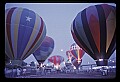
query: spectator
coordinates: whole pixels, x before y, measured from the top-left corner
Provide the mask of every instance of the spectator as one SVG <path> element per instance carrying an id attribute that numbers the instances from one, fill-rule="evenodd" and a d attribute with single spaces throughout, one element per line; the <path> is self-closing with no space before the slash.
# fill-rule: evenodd
<path id="1" fill-rule="evenodd" d="M 17 70 L 17 77 L 21 76 L 20 75 L 20 71 L 21 72 L 19 68 Z"/>
<path id="2" fill-rule="evenodd" d="M 40 71 L 39 73 L 39 67 L 37 67 L 36 71 L 36 75 L 39 75 Z"/>
<path id="3" fill-rule="evenodd" d="M 26 69 L 23 69 L 23 76 L 26 76 Z"/>

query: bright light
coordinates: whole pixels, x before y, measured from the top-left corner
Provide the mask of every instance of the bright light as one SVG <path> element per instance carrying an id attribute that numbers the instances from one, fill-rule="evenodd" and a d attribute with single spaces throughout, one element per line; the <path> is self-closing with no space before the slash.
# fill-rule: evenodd
<path id="1" fill-rule="evenodd" d="M 91 69 L 99 69 L 103 67 L 101 66 L 96 66 L 98 67 L 94 67 Z"/>
<path id="2" fill-rule="evenodd" d="M 105 67 L 107 69 L 110 67 L 106 66 L 102 66 L 100 67 Z"/>
<path id="3" fill-rule="evenodd" d="M 99 61 L 103 61 L 103 59 L 99 59 Z"/>
<path id="4" fill-rule="evenodd" d="M 63 51 L 63 49 L 60 50 Z"/>
<path id="5" fill-rule="evenodd" d="M 88 63 L 89 65 L 89 62 Z"/>
<path id="6" fill-rule="evenodd" d="M 11 65 L 11 61 L 10 59 L 10 63 Z"/>
<path id="7" fill-rule="evenodd" d="M 41 63 L 40 67 L 42 67 L 44 65 Z"/>
<path id="8" fill-rule="evenodd" d="M 113 68 L 116 68 L 116 66 L 113 66 Z"/>
<path id="9" fill-rule="evenodd" d="M 27 64 L 28 67 L 31 65 Z"/>
<path id="10" fill-rule="evenodd" d="M 115 62 L 113 61 L 112 61 L 113 63 Z"/>
<path id="11" fill-rule="evenodd" d="M 58 63 L 56 66 L 55 64 L 55 68 L 58 69 L 59 67 Z"/>
<path id="12" fill-rule="evenodd" d="M 64 64 L 65 66 L 65 62 L 63 62 Z"/>
<path id="13" fill-rule="evenodd" d="M 82 61 L 78 60 L 78 64 L 79 63 Z"/>
<path id="14" fill-rule="evenodd" d="M 73 68 L 76 69 L 75 65 Z"/>

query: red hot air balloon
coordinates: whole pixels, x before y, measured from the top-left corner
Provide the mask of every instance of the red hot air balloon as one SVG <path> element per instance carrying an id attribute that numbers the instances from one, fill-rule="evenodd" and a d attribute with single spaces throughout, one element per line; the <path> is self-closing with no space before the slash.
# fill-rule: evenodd
<path id="1" fill-rule="evenodd" d="M 98 5 L 94 5 L 87 8 L 78 13 L 74 20 L 72 24 L 71 31 L 73 37 L 76 43 L 87 53 L 95 60 L 97 65 L 107 65 L 107 61 L 114 51 L 115 51 L 116 47 L 116 33 L 115 35 L 116 27 L 116 7 L 110 5 L 104 4 L 100 4 Z"/>
<path id="2" fill-rule="evenodd" d="M 48 60 L 50 62 L 54 64 L 54 66 L 58 66 L 57 67 L 64 61 L 64 58 L 62 56 L 56 55 L 55 56 L 51 56 Z"/>
<path id="3" fill-rule="evenodd" d="M 82 61 L 81 60 L 83 56 L 85 53 L 86 52 L 75 43 L 73 43 L 70 48 L 70 51 L 74 58 L 76 58 L 76 59 L 78 63 Z"/>
<path id="4" fill-rule="evenodd" d="M 37 49 L 42 42 L 46 35 L 46 27 L 44 22 L 42 18 L 37 14 L 34 11 L 30 10 L 29 10 L 25 8 L 13 7 L 14 8 L 6 9 L 5 14 L 5 52 L 10 59 L 13 60 L 23 60 L 25 59 Z"/>
<path id="5" fill-rule="evenodd" d="M 33 54 L 38 62 L 41 63 L 43 63 L 48 57 L 52 52 L 54 48 L 54 40 L 50 37 L 46 36 L 39 48 L 33 53 Z"/>

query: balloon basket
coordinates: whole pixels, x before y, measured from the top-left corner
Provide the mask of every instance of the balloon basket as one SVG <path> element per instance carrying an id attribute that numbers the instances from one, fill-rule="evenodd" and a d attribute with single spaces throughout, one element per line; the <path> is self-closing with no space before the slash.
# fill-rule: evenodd
<path id="1" fill-rule="evenodd" d="M 97 66 L 107 66 L 108 64 L 108 60 L 107 59 L 103 59 L 101 60 L 97 60 L 96 62 Z"/>

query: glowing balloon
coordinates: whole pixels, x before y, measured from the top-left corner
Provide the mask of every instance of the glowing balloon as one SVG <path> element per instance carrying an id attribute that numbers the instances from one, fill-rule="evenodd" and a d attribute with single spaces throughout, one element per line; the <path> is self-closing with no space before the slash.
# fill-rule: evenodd
<path id="1" fill-rule="evenodd" d="M 25 8 L 13 7 L 14 8 L 6 9 L 5 14 L 5 52 L 10 59 L 13 60 L 23 60 L 25 59 L 37 49 L 42 42 L 46 35 L 46 27 L 44 22 L 42 18 L 37 14 L 34 11 L 30 10 L 29 10 Z"/>
<path id="2" fill-rule="evenodd" d="M 104 4 L 100 4 L 98 5 L 94 5 L 87 8 L 78 13 L 74 20 L 72 24 L 71 31 L 73 37 L 76 43 L 87 53 L 96 61 L 97 65 L 107 65 L 107 61 L 114 51 L 115 51 L 116 47 L 116 33 L 115 35 L 116 27 L 116 7 L 110 5 Z"/>
<path id="3" fill-rule="evenodd" d="M 54 48 L 54 40 L 50 37 L 46 36 L 39 48 L 33 53 L 33 54 L 38 62 L 41 63 L 43 63 L 48 57 L 52 52 Z"/>
<path id="4" fill-rule="evenodd" d="M 61 56 L 57 55 L 53 56 L 51 56 L 48 60 L 48 61 L 53 63 L 55 65 L 60 65 L 64 60 L 65 59 Z"/>

